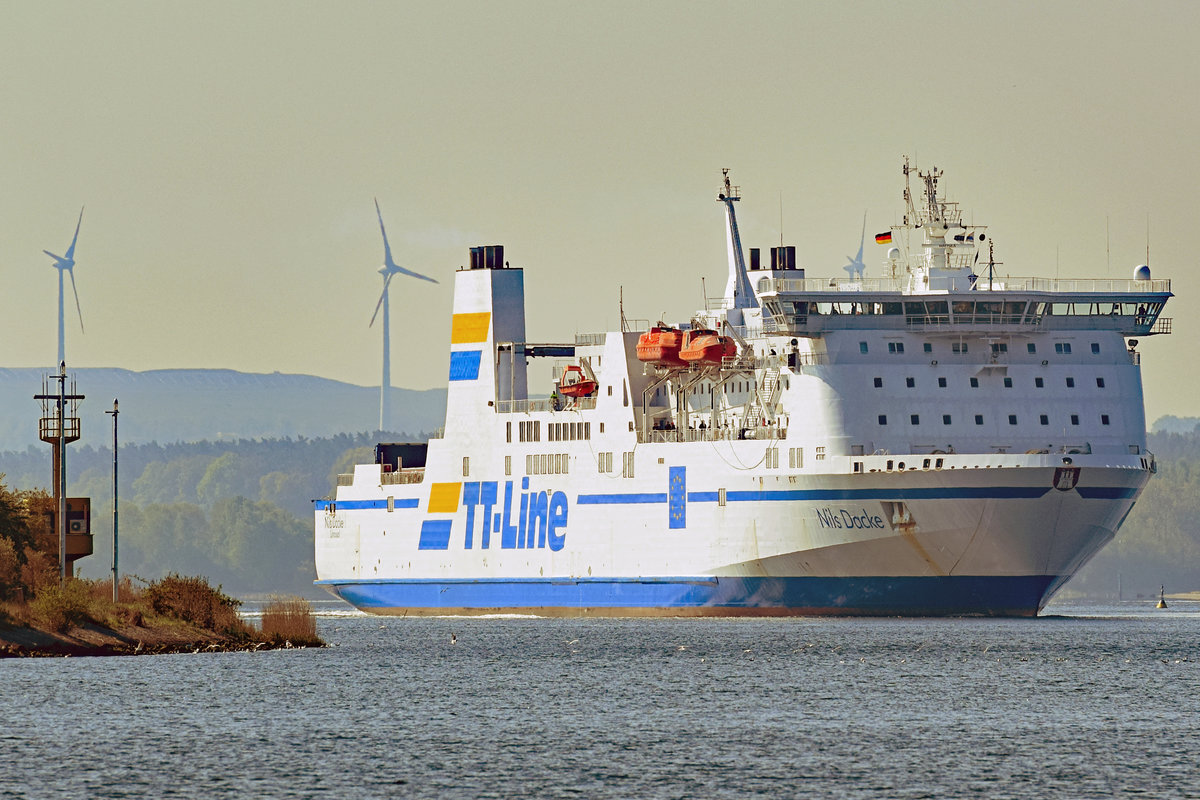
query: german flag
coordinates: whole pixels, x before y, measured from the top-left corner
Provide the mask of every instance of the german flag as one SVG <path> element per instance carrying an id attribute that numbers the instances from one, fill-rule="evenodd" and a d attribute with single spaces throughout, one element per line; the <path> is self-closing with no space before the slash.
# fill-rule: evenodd
<path id="1" fill-rule="evenodd" d="M 891 231 L 886 232 L 880 233 L 875 235 L 875 242 L 878 244 L 891 244 L 893 236 Z"/>

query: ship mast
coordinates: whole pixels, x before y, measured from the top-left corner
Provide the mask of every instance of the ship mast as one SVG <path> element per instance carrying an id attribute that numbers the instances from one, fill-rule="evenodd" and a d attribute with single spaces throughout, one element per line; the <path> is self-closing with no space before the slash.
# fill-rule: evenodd
<path id="1" fill-rule="evenodd" d="M 738 187 L 732 186 L 729 176 L 729 168 L 723 168 L 722 172 L 724 177 L 723 187 L 718 196 L 718 200 L 724 203 L 726 210 L 726 226 L 729 275 L 725 292 L 725 302 L 726 308 L 736 309 L 757 308 L 759 304 L 748 276 L 733 204 L 740 200 Z"/>

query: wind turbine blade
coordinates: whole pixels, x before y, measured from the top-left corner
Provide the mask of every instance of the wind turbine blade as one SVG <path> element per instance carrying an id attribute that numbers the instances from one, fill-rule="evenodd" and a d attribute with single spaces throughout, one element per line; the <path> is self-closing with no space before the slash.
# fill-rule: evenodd
<path id="1" fill-rule="evenodd" d="M 73 255 L 75 248 L 81 224 L 82 216 L 84 208 L 81 206 L 81 211 L 77 222 L 77 226 L 71 244 L 66 253 L 65 259 L 69 261 L 73 259 Z"/>
<path id="2" fill-rule="evenodd" d="M 855 259 L 855 263 L 862 263 L 862 259 L 865 242 L 865 234 L 866 212 L 864 212 L 864 216 L 862 232 L 858 254 L 857 258 Z"/>
<path id="3" fill-rule="evenodd" d="M 375 198 L 375 203 L 382 236 L 385 248 L 385 265 L 390 269 L 395 267 L 393 261 L 387 236 L 377 198 Z"/>
<path id="4" fill-rule="evenodd" d="M 383 303 L 384 299 L 387 294 L 391 278 L 391 273 L 385 276 L 383 291 L 382 291 L 369 324 L 369 327 L 372 327 L 375 320 Z"/>
<path id="5" fill-rule="evenodd" d="M 77 309 L 81 326 L 81 333 L 84 332 L 84 328 L 78 295 L 73 274 L 73 269 L 69 268 L 67 271 L 71 278 L 71 284 L 73 293 L 76 301 Z"/>
<path id="6" fill-rule="evenodd" d="M 57 262 L 61 262 L 65 260 L 61 257 L 47 250 L 43 250 L 43 252 L 52 258 Z"/>
<path id="7" fill-rule="evenodd" d="M 394 270 L 409 276 L 435 283 L 439 282 L 437 280 L 422 274 L 404 268 L 397 265 L 392 264 L 391 267 Z"/>

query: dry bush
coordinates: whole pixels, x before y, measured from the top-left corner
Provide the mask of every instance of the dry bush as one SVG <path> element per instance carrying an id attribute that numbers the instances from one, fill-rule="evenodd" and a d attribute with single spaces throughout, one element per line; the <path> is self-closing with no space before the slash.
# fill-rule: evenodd
<path id="1" fill-rule="evenodd" d="M 242 602 L 224 594 L 219 587 L 214 589 L 203 577 L 184 577 L 173 573 L 160 580 L 150 583 L 143 592 L 145 598 L 156 613 L 191 623 L 216 632 L 233 635 L 246 635 L 249 631 L 236 612 Z"/>
<path id="2" fill-rule="evenodd" d="M 273 596 L 263 611 L 261 626 L 263 638 L 276 644 L 288 642 L 296 646 L 323 646 L 324 642 L 318 636 L 316 630 L 316 621 L 309 601 L 299 597 Z"/>
<path id="3" fill-rule="evenodd" d="M 49 586 L 57 586 L 60 581 L 60 571 L 56 554 L 53 558 L 44 551 L 26 547 L 25 552 L 25 562 L 22 566 L 20 581 L 30 593 L 36 596 L 44 589 Z"/>
<path id="4" fill-rule="evenodd" d="M 90 587 L 87 582 L 69 578 L 64 585 L 51 584 L 43 587 L 31 604 L 31 609 L 36 618 L 50 630 L 61 633 L 94 618 L 93 601 Z"/>
<path id="5" fill-rule="evenodd" d="M 10 539 L 0 536 L 0 600 L 10 599 L 14 598 L 20 588 L 20 580 L 21 566 L 16 547 Z"/>

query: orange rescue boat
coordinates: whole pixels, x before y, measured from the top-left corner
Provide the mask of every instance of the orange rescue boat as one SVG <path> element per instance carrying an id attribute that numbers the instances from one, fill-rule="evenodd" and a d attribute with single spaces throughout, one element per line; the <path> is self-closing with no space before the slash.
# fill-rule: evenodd
<path id="1" fill-rule="evenodd" d="M 581 367 L 576 365 L 567 365 L 564 370 L 559 382 L 558 389 L 559 394 L 570 397 L 587 397 L 594 393 L 598 387 L 596 381 L 587 378 L 583 372 Z"/>
<path id="2" fill-rule="evenodd" d="M 683 343 L 683 332 L 661 322 L 639 337 L 636 349 L 638 359 L 643 362 L 651 363 L 659 367 L 682 367 L 688 365 L 680 358 L 680 350 Z"/>
<path id="3" fill-rule="evenodd" d="M 724 358 L 736 356 L 737 352 L 737 346 L 730 336 L 723 336 L 712 330 L 699 328 L 684 332 L 683 344 L 679 354 L 682 360 L 689 363 L 721 364 Z"/>

